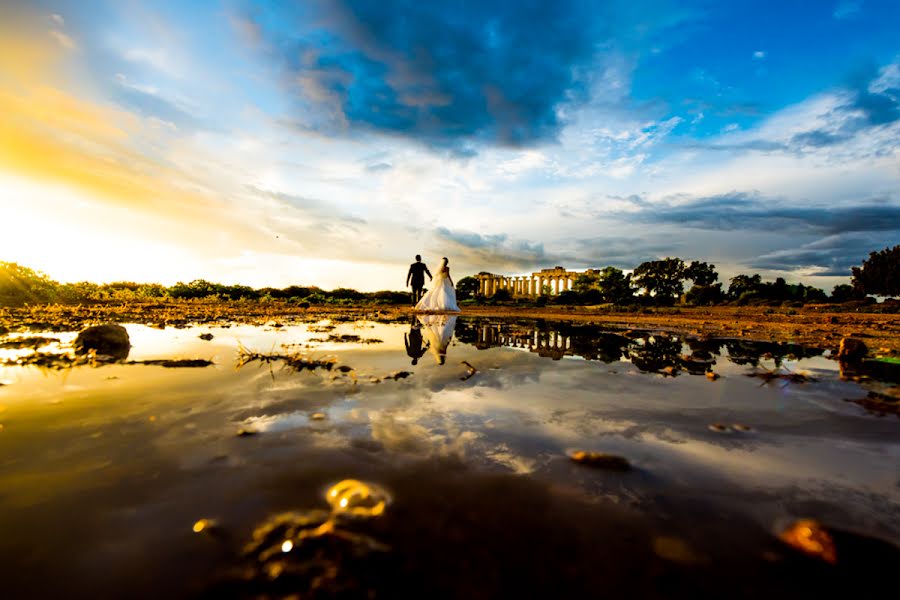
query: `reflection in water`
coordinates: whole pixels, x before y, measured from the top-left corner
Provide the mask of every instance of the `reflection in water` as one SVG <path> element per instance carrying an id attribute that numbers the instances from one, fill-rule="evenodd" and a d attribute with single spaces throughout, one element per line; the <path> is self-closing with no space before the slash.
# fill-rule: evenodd
<path id="1" fill-rule="evenodd" d="M 428 314 L 426 315 L 416 315 L 424 330 L 424 334 L 428 342 L 428 348 L 434 356 L 437 363 L 441 365 L 445 364 L 447 349 L 453 336 L 457 320 L 457 315 Z"/>
<path id="2" fill-rule="evenodd" d="M 418 359 L 422 357 L 429 347 L 426 342 L 423 346 L 422 326 L 418 319 L 414 317 L 410 326 L 410 331 L 404 334 L 405 349 L 408 356 L 412 359 L 411 364 L 416 366 Z"/>
<path id="3" fill-rule="evenodd" d="M 356 335 L 363 327 L 385 344 L 315 342 L 317 326 L 217 328 L 213 340 L 199 340 L 199 328 L 158 330 L 128 324 L 133 359 L 143 361 L 181 356 L 212 359 L 215 367 L 187 370 L 121 364 L 44 373 L 33 367 L 0 367 L 0 504 L 0 575 L 4 597 L 73 597 L 156 597 L 595 597 L 719 597 L 736 588 L 746 597 L 825 597 L 839 589 L 860 598 L 900 560 L 890 543 L 900 538 L 900 507 L 895 466 L 900 459 L 900 421 L 875 418 L 849 400 L 867 395 L 857 382 L 841 381 L 835 363 L 797 346 L 640 331 L 610 332 L 596 325 L 430 315 L 402 324 L 340 322 L 327 325 L 336 336 Z M 768 386 L 747 375 L 757 363 L 768 369 L 784 361 L 813 375 L 804 385 Z M 804 519 L 815 519 L 834 542 L 835 565 L 813 558 L 826 539 Z M 442 368 L 408 363 L 430 351 L 441 364 L 455 334 L 452 364 Z M 646 376 L 640 372 L 702 374 L 713 366 L 722 379 Z M 241 347 L 269 350 L 237 371 Z M 269 360 L 287 361 L 305 357 L 296 368 L 270 369 Z M 239 438 L 234 431 L 250 424 L 257 435 Z M 786 540 L 785 525 L 807 523 Z M 222 585 L 204 580 L 209 573 L 221 574 Z M 845 529 L 870 539 L 841 537 Z"/>
<path id="4" fill-rule="evenodd" d="M 525 349 L 538 355 L 556 360 L 571 356 L 608 363 L 628 359 L 641 371 L 674 375 L 681 371 L 696 375 L 702 375 L 711 370 L 717 356 L 725 356 L 735 364 L 757 366 L 761 360 L 772 360 L 777 368 L 786 360 L 796 360 L 822 355 L 824 350 L 785 343 L 710 338 L 661 332 L 628 331 L 623 334 L 608 331 L 597 325 L 570 323 L 548 323 L 542 320 L 521 320 L 513 322 L 487 319 L 473 319 L 460 322 L 456 329 L 456 338 L 479 349 L 506 347 Z"/>

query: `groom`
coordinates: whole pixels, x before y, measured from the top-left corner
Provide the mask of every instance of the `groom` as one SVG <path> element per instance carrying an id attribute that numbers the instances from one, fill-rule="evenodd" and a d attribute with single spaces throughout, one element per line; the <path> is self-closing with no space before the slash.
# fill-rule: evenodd
<path id="1" fill-rule="evenodd" d="M 432 276 L 426 265 L 421 262 L 421 255 L 415 255 L 416 262 L 411 264 L 408 272 L 406 286 L 412 285 L 412 304 L 415 305 L 423 295 L 424 278 L 424 274 L 428 274 L 429 280 L 431 280 Z"/>

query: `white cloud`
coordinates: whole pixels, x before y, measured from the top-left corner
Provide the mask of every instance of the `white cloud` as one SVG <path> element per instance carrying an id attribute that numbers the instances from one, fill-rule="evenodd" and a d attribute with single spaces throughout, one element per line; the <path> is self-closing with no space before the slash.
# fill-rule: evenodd
<path id="1" fill-rule="evenodd" d="M 833 18 L 840 20 L 847 19 L 860 12 L 862 5 L 862 0 L 843 0 L 838 3 L 833 12 Z"/>

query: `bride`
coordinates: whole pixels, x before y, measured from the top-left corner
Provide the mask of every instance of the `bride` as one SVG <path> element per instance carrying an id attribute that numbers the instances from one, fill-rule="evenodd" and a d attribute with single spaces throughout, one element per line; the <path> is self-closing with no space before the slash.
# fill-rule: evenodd
<path id="1" fill-rule="evenodd" d="M 450 276 L 448 264 L 448 259 L 444 257 L 438 270 L 432 282 L 432 287 L 421 299 L 416 305 L 414 310 L 418 312 L 460 312 L 456 299 L 456 295 L 454 285 Z"/>

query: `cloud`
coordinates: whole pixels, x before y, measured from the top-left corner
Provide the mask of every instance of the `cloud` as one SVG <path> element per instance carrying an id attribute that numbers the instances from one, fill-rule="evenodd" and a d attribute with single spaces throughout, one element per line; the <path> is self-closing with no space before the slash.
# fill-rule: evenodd
<path id="1" fill-rule="evenodd" d="M 745 192 L 733 192 L 725 194 L 693 199 L 676 203 L 664 201 L 653 203 L 631 200 L 636 209 L 627 216 L 632 219 L 652 223 L 668 223 L 697 229 L 720 230 L 779 230 L 803 233 L 814 233 L 831 235 L 855 232 L 876 232 L 900 230 L 900 205 L 887 199 L 875 199 L 859 205 L 826 207 L 812 206 L 785 207 L 783 202 L 773 198 L 762 198 L 757 194 Z"/>
<path id="2" fill-rule="evenodd" d="M 465 264 L 487 265 L 496 270 L 525 270 L 539 266 L 546 266 L 550 263 L 561 264 L 572 262 L 570 257 L 545 253 L 543 243 L 535 243 L 524 240 L 510 240 L 506 234 L 481 234 L 465 231 L 452 231 L 444 227 L 439 227 L 434 230 L 435 241 L 431 244 L 452 259 Z"/>
<path id="3" fill-rule="evenodd" d="M 900 243 L 900 227 L 885 234 L 855 233 L 834 235 L 794 248 L 785 249 L 761 255 L 749 261 L 752 268 L 791 272 L 801 271 L 810 275 L 842 277 L 850 276 L 852 267 L 860 265 L 873 250 Z"/>
<path id="4" fill-rule="evenodd" d="M 182 129 L 197 129 L 204 126 L 200 119 L 195 116 L 186 102 L 167 97 L 154 87 L 137 84 L 131 81 L 123 74 L 117 74 L 116 79 L 118 87 L 110 91 L 120 105 L 147 117 L 153 117 Z"/>
<path id="5" fill-rule="evenodd" d="M 595 3 L 578 0 L 516 3 L 514 10 L 503 0 L 485 0 L 475 3 L 424 2 L 401 0 L 394 2 L 337 0 L 306 3 L 291 16 L 279 15 L 280 19 L 294 19 L 289 32 L 271 26 L 273 19 L 257 14 L 248 15 L 260 28 L 276 56 L 285 64 L 289 84 L 304 115 L 315 115 L 310 126 L 341 132 L 359 128 L 415 139 L 437 147 L 453 149 L 471 142 L 519 146 L 555 139 L 566 122 L 561 113 L 564 106 L 586 102 L 592 92 L 592 72 L 600 45 L 615 36 L 650 36 L 654 29 L 674 24 L 673 9 L 663 0 L 641 2 L 653 17 L 640 16 L 633 8 L 618 2 Z"/>
<path id="6" fill-rule="evenodd" d="M 862 0 L 842 0 L 836 6 L 832 14 L 834 19 L 841 20 L 849 18 L 859 13 L 862 6 Z"/>

